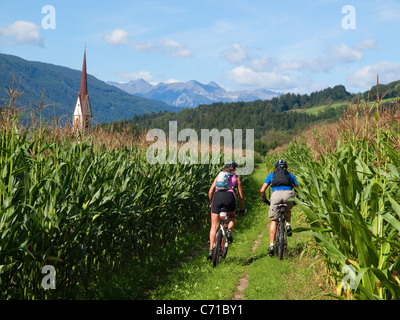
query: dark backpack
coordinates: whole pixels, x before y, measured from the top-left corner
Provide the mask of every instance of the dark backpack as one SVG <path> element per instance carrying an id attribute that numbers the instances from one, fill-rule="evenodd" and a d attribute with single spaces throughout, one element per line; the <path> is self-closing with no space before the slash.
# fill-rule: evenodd
<path id="1" fill-rule="evenodd" d="M 292 187 L 292 184 L 291 179 L 289 173 L 286 169 L 280 169 L 282 170 L 275 171 L 273 175 L 273 178 L 271 186 L 273 187 L 282 186 L 288 186 Z"/>

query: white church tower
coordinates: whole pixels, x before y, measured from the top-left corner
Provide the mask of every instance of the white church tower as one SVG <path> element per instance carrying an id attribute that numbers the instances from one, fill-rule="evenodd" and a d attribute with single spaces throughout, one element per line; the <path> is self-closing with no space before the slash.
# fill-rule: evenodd
<path id="1" fill-rule="evenodd" d="M 86 58 L 86 48 L 85 46 L 84 57 L 80 88 L 75 108 L 73 115 L 73 127 L 78 130 L 90 132 L 92 125 L 92 113 L 91 108 L 90 101 L 87 88 L 87 81 Z"/>

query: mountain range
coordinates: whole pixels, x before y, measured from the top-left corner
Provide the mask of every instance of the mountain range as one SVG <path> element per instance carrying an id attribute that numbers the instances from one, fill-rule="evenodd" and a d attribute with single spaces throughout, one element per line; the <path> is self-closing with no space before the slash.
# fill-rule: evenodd
<path id="1" fill-rule="evenodd" d="M 161 83 L 154 85 L 142 79 L 131 81 L 125 83 L 113 82 L 109 81 L 107 83 L 125 91 L 130 94 L 156 100 L 160 100 L 172 106 L 186 108 L 184 107 L 193 108 L 203 104 L 211 104 L 217 102 L 235 102 L 239 101 L 248 102 L 256 100 L 268 100 L 275 97 L 278 97 L 282 94 L 264 89 L 260 89 L 253 91 L 227 91 L 216 83 L 212 81 L 207 84 L 203 84 L 197 81 L 193 80 L 185 82 Z"/>
<path id="2" fill-rule="evenodd" d="M 267 90 L 228 92 L 213 81 L 205 85 L 196 81 L 168 83 L 161 83 L 153 85 L 143 80 L 131 81 L 127 83 L 104 82 L 89 74 L 88 75 L 88 88 L 93 114 L 93 124 L 98 123 L 119 121 L 123 119 L 130 119 L 135 115 L 139 115 L 163 111 L 178 112 L 186 107 L 192 108 L 202 104 L 210 104 L 216 102 L 226 102 L 264 100 L 281 95 Z M 79 89 L 81 76 L 80 65 L 76 70 L 65 67 L 47 63 L 26 60 L 16 56 L 5 54 L 0 54 L 0 101 L 9 101 L 6 91 L 14 85 L 15 89 L 19 89 L 23 94 L 18 98 L 17 105 L 21 107 L 25 107 L 27 111 L 41 104 L 43 94 L 43 105 L 48 106 L 41 111 L 43 116 L 53 118 L 55 113 L 57 118 L 71 120 Z M 88 60 L 88 70 L 90 73 L 90 60 Z M 2 102 L 0 106 L 8 102 Z"/>
<path id="3" fill-rule="evenodd" d="M 28 110 L 36 105 L 40 105 L 43 93 L 43 105 L 50 105 L 42 111 L 42 116 L 53 118 L 55 110 L 57 117 L 71 120 L 78 94 L 81 78 L 81 70 L 74 70 L 66 67 L 40 62 L 27 61 L 19 57 L 0 53 L 0 100 L 10 101 L 6 91 L 13 86 L 18 89 L 24 93 L 18 98 L 17 106 L 24 107 Z M 161 101 L 135 96 L 108 84 L 88 74 L 88 89 L 93 115 L 93 124 L 98 123 L 118 121 L 124 119 L 130 119 L 135 115 L 154 112 L 165 111 L 179 112 L 181 108 L 169 105 Z M 88 69 L 90 73 L 90 60 L 88 60 Z M 8 102 L 2 102 L 1 107 Z"/>

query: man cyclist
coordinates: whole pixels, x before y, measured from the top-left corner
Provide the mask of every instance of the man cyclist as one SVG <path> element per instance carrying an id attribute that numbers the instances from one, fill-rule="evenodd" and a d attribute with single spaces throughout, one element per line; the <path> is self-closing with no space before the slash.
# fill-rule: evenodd
<path id="1" fill-rule="evenodd" d="M 238 166 L 236 162 L 232 161 L 227 163 L 222 171 L 231 173 L 228 182 L 229 188 L 226 190 L 216 190 L 217 180 L 218 176 L 215 178 L 210 188 L 208 193 L 211 204 L 211 225 L 209 237 L 210 241 L 210 250 L 207 259 L 212 260 L 213 244 L 220 220 L 220 213 L 222 208 L 225 207 L 228 209 L 228 215 L 230 219 L 228 226 L 227 238 L 229 242 L 233 242 L 232 231 L 235 223 L 236 203 L 236 197 L 234 189 L 235 187 L 238 189 L 240 205 L 241 209 L 240 213 L 244 213 L 244 200 L 241 182 L 239 178 L 236 175 L 236 169 Z"/>
<path id="2" fill-rule="evenodd" d="M 299 186 L 294 175 L 287 171 L 287 164 L 285 160 L 281 159 L 275 163 L 275 171 L 268 175 L 260 191 L 263 203 L 268 203 L 265 194 L 266 189 L 271 185 L 272 189 L 272 194 L 270 200 L 269 218 L 271 219 L 270 230 L 270 247 L 268 252 L 271 257 L 274 253 L 274 242 L 279 214 L 279 203 L 287 203 L 286 220 L 286 225 L 288 236 L 292 236 L 291 231 L 292 229 L 290 224 L 291 218 L 291 210 L 294 202 L 288 201 L 290 198 L 296 196 L 292 187 L 299 188 Z"/>

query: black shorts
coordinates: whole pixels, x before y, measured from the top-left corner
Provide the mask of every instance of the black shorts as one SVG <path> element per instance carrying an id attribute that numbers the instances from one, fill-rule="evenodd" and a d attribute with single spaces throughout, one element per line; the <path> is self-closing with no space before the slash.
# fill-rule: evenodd
<path id="1" fill-rule="evenodd" d="M 236 200 L 235 196 L 233 192 L 227 191 L 218 191 L 216 192 L 215 192 L 212 204 L 212 213 L 220 213 L 222 208 L 224 207 L 230 212 L 236 211 Z"/>

